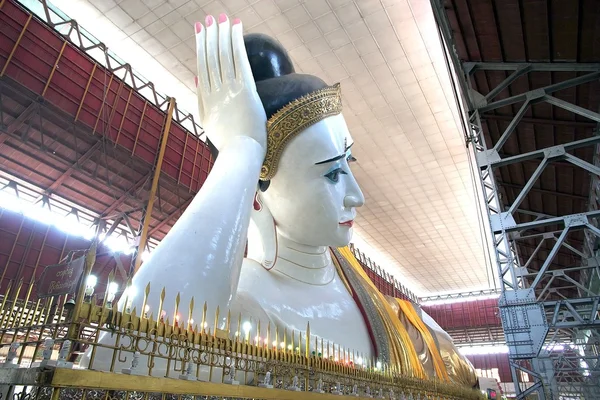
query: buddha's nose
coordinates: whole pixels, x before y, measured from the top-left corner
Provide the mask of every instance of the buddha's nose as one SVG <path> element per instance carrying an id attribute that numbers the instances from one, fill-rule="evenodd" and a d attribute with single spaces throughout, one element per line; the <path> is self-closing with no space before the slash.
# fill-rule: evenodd
<path id="1" fill-rule="evenodd" d="M 365 201 L 364 196 L 353 175 L 351 178 L 349 184 L 347 188 L 347 194 L 344 199 L 344 207 L 348 208 L 359 207 L 363 206 Z"/>
<path id="2" fill-rule="evenodd" d="M 344 202 L 344 206 L 347 208 L 352 208 L 361 207 L 364 203 L 364 197 L 360 196 L 349 195 L 345 197 Z"/>

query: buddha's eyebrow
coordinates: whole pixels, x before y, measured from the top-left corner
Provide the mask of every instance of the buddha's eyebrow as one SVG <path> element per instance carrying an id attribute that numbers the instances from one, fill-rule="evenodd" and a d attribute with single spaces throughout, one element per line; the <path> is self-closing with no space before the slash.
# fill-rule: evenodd
<path id="1" fill-rule="evenodd" d="M 314 163 L 316 164 L 314 165 L 319 165 L 332 162 L 335 161 L 345 158 L 347 155 L 347 151 L 352 147 L 353 143 L 346 147 L 344 154 L 342 154 L 326 160 Z"/>

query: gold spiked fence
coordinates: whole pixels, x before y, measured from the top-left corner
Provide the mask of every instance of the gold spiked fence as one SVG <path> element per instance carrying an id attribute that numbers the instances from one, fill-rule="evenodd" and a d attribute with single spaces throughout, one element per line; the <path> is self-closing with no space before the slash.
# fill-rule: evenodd
<path id="1" fill-rule="evenodd" d="M 46 389 L 33 385 L 36 395 L 51 390 L 53 400 L 61 390 L 83 390 L 65 386 L 65 381 L 79 382 L 85 375 L 88 382 L 97 382 L 84 390 L 97 391 L 117 390 L 121 395 L 110 394 L 106 399 L 150 398 L 149 392 L 144 390 L 144 379 L 161 380 L 163 400 L 168 392 L 181 399 L 180 385 L 195 387 L 196 395 L 212 395 L 220 393 L 225 398 L 304 398 L 309 395 L 321 396 L 318 391 L 348 395 L 372 393 L 376 398 L 381 392 L 387 399 L 392 392 L 400 399 L 402 395 L 416 399 L 480 399 L 480 392 L 434 379 L 423 380 L 410 377 L 346 348 L 310 335 L 310 327 L 308 323 L 304 332 L 290 331 L 262 321 L 256 321 L 256 336 L 244 332 L 242 323 L 248 316 L 225 314 L 225 326 L 208 326 L 208 320 L 220 321 L 222 311 L 218 307 L 211 312 L 206 301 L 202 307 L 202 318 L 199 325 L 192 320 L 195 304 L 194 298 L 189 299 L 187 320 L 180 316 L 181 295 L 177 292 L 174 303 L 165 302 L 167 294 L 164 288 L 159 291 L 157 317 L 147 311 L 152 295 L 150 283 L 145 287 L 141 310 L 128 307 L 127 295 L 131 282 L 127 283 L 119 302 L 109 297 L 108 290 L 115 278 L 112 273 L 108 276 L 107 291 L 102 297 L 85 295 L 84 284 L 94 262 L 88 262 L 76 295 L 72 297 L 62 296 L 31 300 L 31 285 L 26 296 L 22 296 L 23 280 L 9 287 L 0 299 L 0 359 L 12 343 L 20 343 L 15 363 L 24 368 L 43 360 L 42 350 L 47 337 L 54 340 L 54 355 L 68 339 L 72 343 L 67 360 L 85 369 L 66 370 L 57 368 Z M 130 366 L 134 358 L 140 360 L 134 376 L 122 375 L 122 366 Z M 269 372 L 274 389 L 258 387 Z M 0 384 L 11 381 L 1 375 L 8 373 L 0 368 Z M 114 382 L 127 382 L 119 392 L 114 386 Z M 174 310 L 163 310 L 163 304 L 174 304 Z M 294 397 L 297 391 L 288 389 L 296 388 L 303 393 L 304 397 Z M 78 365 L 85 351 L 87 364 Z M 238 381 L 240 385 L 227 384 L 228 380 Z M 279 396 L 273 397 L 273 390 L 281 392 Z M 24 384 L 15 380 L 14 385 Z M 104 366 L 98 366 L 101 358 Z"/>
<path id="2" fill-rule="evenodd" d="M 57 346 L 66 336 L 70 326 L 71 312 L 68 301 L 66 296 L 50 297 L 34 301 L 28 300 L 31 288 L 24 299 L 20 297 L 23 286 L 23 279 L 14 284 L 9 284 L 0 298 L 0 357 L 6 356 L 7 347 L 14 342 L 20 343 L 17 355 L 17 364 L 29 365 L 36 358 L 45 338 L 57 339 Z"/>

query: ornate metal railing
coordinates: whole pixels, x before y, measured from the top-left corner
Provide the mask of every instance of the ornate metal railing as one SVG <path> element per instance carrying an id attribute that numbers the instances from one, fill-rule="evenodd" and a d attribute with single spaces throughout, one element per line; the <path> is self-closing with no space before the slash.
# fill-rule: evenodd
<path id="1" fill-rule="evenodd" d="M 357 259 L 369 277 L 380 291 L 384 294 L 394 297 L 402 298 L 416 303 L 420 303 L 420 299 L 409 289 L 405 286 L 397 279 L 376 263 L 369 257 L 359 249 L 352 244 L 350 244 L 350 248 Z"/>
<path id="2" fill-rule="evenodd" d="M 170 396 L 194 395 L 215 398 L 308 398 L 325 394 L 384 398 L 479 399 L 479 392 L 456 385 L 410 377 L 335 344 L 316 339 L 310 344 L 310 325 L 304 334 L 277 328 L 257 321 L 251 336 L 242 323 L 242 315 L 232 317 L 226 312 L 224 330 L 207 322 L 222 320 L 219 309 L 210 312 L 207 303 L 203 304 L 200 323 L 193 322 L 194 298 L 185 306 L 178 293 L 173 302 L 168 302 L 164 288 L 160 291 L 158 302 L 153 301 L 150 284 L 145 287 L 141 309 L 131 308 L 126 288 L 118 303 L 111 292 L 113 274 L 109 276 L 105 294 L 93 294 L 87 284 L 93 261 L 93 251 L 87 254 L 85 269 L 79 278 L 75 297 L 68 294 L 29 301 L 31 293 L 22 294 L 22 281 L 8 288 L 0 299 L 0 357 L 6 360 L 0 364 L 0 380 L 5 396 L 66 398 L 150 398 L 157 391 L 163 400 Z M 174 309 L 163 309 L 163 304 L 174 304 Z M 147 304 L 153 304 L 157 309 L 151 311 Z M 99 359 L 105 364 L 98 368 Z M 81 362 L 84 351 L 86 363 Z M 100 340 L 109 336 L 111 340 Z"/>

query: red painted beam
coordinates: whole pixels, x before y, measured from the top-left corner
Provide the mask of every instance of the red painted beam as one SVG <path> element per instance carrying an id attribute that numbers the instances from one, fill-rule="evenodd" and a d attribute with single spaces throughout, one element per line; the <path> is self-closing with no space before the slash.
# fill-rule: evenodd
<path id="1" fill-rule="evenodd" d="M 0 25 L 4 26 L 0 34 L 0 69 L 5 69 L 5 75 L 37 94 L 72 117 L 92 131 L 104 136 L 115 145 L 128 149 L 135 157 L 153 165 L 157 153 L 165 111 L 152 104 L 127 83 L 83 53 L 74 45 L 48 26 L 33 17 L 25 30 L 30 14 L 11 0 L 7 0 L 0 11 Z M 197 192 L 204 181 L 212 165 L 209 148 L 204 142 L 184 129 L 179 123 L 173 123 L 171 129 L 161 172 L 167 174 L 190 192 Z M 152 84 L 145 84 L 147 90 L 154 90 Z M 117 68 L 130 68 L 128 65 Z M 11 55 L 10 64 L 6 62 Z M 126 75 L 131 76 L 129 69 Z"/>
<path id="2" fill-rule="evenodd" d="M 0 266 L 2 270 L 0 277 L 0 292 L 5 291 L 10 281 L 18 282 L 22 277 L 24 284 L 19 297 L 24 298 L 31 283 L 35 284 L 40 278 L 45 266 L 57 263 L 72 250 L 83 250 L 89 248 L 90 242 L 82 238 L 68 233 L 57 228 L 30 219 L 21 214 L 6 210 L 0 210 Z M 108 256 L 98 258 L 93 270 L 99 277 L 95 293 L 103 293 L 110 270 L 102 270 L 104 265 L 115 256 L 120 257 L 126 257 L 121 255 L 116 255 L 108 248 L 101 244 L 98 249 L 98 254 L 104 254 Z M 35 301 L 35 289 L 32 296 Z"/>
<path id="3" fill-rule="evenodd" d="M 31 115 L 36 108 L 38 103 L 33 102 L 14 120 L 8 125 L 6 129 L 0 137 L 0 144 L 4 143 L 8 138 L 11 135 L 19 129 L 26 121 Z"/>
<path id="4" fill-rule="evenodd" d="M 183 213 L 189 204 L 192 200 L 192 198 L 191 198 L 185 202 L 178 208 L 173 212 L 161 221 L 160 223 L 150 230 L 149 235 L 150 236 L 152 236 L 168 223 L 170 222 L 176 217 L 180 216 L 181 213 Z"/>
<path id="5" fill-rule="evenodd" d="M 70 177 L 77 167 L 87 160 L 93 155 L 96 150 L 100 148 L 102 144 L 102 141 L 98 141 L 92 146 L 73 164 L 58 178 L 46 189 L 45 193 L 50 194 L 59 187 L 66 179 Z"/>
<path id="6" fill-rule="evenodd" d="M 113 204 L 100 214 L 104 217 L 108 217 L 114 212 L 126 201 L 128 197 L 144 185 L 150 178 L 152 174 L 152 170 L 146 175 L 144 176 L 133 185 L 127 192 L 122 194 Z"/>
<path id="7" fill-rule="evenodd" d="M 512 382 L 512 377 L 510 371 L 510 366 L 508 354 L 484 354 L 480 355 L 471 355 L 467 356 L 475 368 L 481 370 L 482 375 L 490 378 L 494 376 L 487 376 L 497 373 L 501 382 Z"/>
<path id="8" fill-rule="evenodd" d="M 424 311 L 428 313 L 442 328 L 446 330 L 475 327 L 501 326 L 501 321 L 499 316 L 498 299 L 486 299 L 484 300 L 474 300 L 441 305 L 423 306 Z"/>

